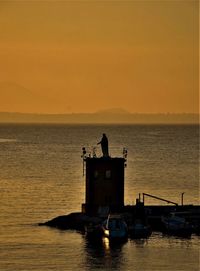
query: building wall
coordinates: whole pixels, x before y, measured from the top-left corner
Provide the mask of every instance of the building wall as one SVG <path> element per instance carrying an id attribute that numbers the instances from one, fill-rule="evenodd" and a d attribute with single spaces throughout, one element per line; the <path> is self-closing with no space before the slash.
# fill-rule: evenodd
<path id="1" fill-rule="evenodd" d="M 122 207 L 124 204 L 124 162 L 125 162 L 124 158 L 87 158 L 86 161 L 86 205 L 91 206 L 107 206 Z"/>

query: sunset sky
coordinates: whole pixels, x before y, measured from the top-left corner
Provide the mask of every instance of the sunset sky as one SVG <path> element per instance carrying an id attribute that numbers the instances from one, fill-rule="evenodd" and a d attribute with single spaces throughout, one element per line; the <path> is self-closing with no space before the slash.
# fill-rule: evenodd
<path id="1" fill-rule="evenodd" d="M 199 38 L 198 33 L 198 14 L 199 10 L 198 1 L 191 0 L 179 1 L 173 0 L 147 1 L 83 1 L 50 1 L 0 1 L 0 111 L 17 112 L 51 113 L 92 112 L 109 108 L 122 108 L 130 112 L 156 113 L 163 112 L 180 113 L 184 112 L 191 113 L 199 113 L 198 59 Z"/>

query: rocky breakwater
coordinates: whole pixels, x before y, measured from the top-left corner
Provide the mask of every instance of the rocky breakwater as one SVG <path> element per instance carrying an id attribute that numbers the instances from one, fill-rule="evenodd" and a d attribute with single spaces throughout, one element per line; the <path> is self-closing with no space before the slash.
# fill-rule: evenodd
<path id="1" fill-rule="evenodd" d="M 47 226 L 57 228 L 63 230 L 71 229 L 74 230 L 80 231 L 84 231 L 86 225 L 90 224 L 90 223 L 98 225 L 99 224 L 102 222 L 102 219 L 98 217 L 94 217 L 88 216 L 81 212 L 74 212 L 76 213 L 71 213 L 67 215 L 57 216 L 59 217 L 53 218 L 53 219 L 43 223 L 39 223 L 39 226 Z"/>

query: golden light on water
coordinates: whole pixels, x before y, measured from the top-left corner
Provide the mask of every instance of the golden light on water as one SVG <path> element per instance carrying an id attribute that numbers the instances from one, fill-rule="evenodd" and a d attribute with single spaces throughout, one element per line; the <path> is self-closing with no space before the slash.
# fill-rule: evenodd
<path id="1" fill-rule="evenodd" d="M 103 237 L 103 243 L 105 250 L 106 251 L 110 251 L 110 247 L 109 238 L 105 237 Z"/>
<path id="2" fill-rule="evenodd" d="M 107 236 L 109 236 L 109 230 L 104 230 L 104 234 Z"/>

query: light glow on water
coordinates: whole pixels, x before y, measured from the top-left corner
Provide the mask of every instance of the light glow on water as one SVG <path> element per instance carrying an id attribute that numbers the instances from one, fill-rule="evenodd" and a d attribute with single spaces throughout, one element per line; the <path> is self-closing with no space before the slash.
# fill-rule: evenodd
<path id="1" fill-rule="evenodd" d="M 9 142 L 7 143 L 11 142 L 15 142 L 18 140 L 14 139 L 4 138 L 0 138 L 0 143 L 4 143 Z"/>

